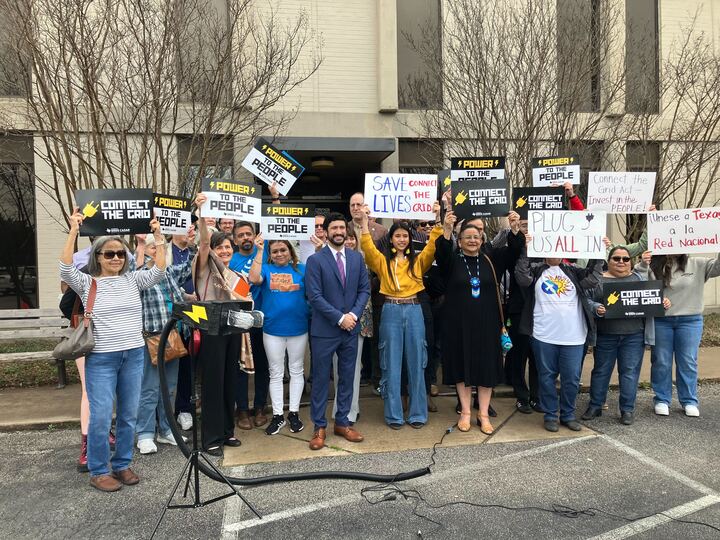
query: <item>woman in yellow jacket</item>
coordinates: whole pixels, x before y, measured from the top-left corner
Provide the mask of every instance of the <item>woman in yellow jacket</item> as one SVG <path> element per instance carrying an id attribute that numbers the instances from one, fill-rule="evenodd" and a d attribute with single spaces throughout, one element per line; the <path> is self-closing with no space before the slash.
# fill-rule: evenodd
<path id="1" fill-rule="evenodd" d="M 380 252 L 374 244 L 368 228 L 368 217 L 363 215 L 361 245 L 366 264 L 380 278 L 380 291 L 385 297 L 380 320 L 379 340 L 380 365 L 382 372 L 380 390 L 384 400 L 384 415 L 386 423 L 393 429 L 400 429 L 404 422 L 401 394 L 401 374 L 403 361 L 405 362 L 410 400 L 407 420 L 412 427 L 419 429 L 427 422 L 427 399 L 424 378 L 424 370 L 427 363 L 427 349 L 423 314 L 417 295 L 424 290 L 422 277 L 433 263 L 435 252 L 435 241 L 443 232 L 443 227 L 437 225 L 431 232 L 425 248 L 417 255 L 413 249 L 410 226 L 404 222 L 395 223 L 389 230 L 389 249 L 384 253 Z M 440 206 L 436 202 L 434 211 L 439 215 Z"/>

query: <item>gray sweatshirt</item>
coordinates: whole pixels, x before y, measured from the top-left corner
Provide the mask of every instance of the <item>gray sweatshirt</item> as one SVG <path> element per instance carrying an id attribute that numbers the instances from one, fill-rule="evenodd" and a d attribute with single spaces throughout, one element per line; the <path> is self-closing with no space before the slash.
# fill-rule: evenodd
<path id="1" fill-rule="evenodd" d="M 702 315 L 704 308 L 704 286 L 706 281 L 711 278 L 720 276 L 720 253 L 717 258 L 692 257 L 688 258 L 685 271 L 681 273 L 675 267 L 673 270 L 670 285 L 665 287 L 664 294 L 672 303 L 670 309 L 666 311 L 666 316 Z M 640 271 L 648 271 L 648 266 L 642 262 L 634 267 Z M 649 270 L 649 279 L 662 279 L 662 276 L 654 276 L 652 270 Z"/>

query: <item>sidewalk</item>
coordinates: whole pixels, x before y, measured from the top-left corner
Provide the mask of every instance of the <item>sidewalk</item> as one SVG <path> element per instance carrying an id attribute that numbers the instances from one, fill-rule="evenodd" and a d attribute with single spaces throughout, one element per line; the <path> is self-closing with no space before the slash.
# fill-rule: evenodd
<path id="1" fill-rule="evenodd" d="M 80 422 L 80 385 L 75 384 L 58 391 L 55 387 L 25 388 L 0 389 L 0 430 L 38 428 Z M 370 433 L 379 428 L 383 430 L 381 400 L 371 394 L 369 387 L 361 388 L 363 400 L 362 428 Z M 720 381 L 720 347 L 701 348 L 698 360 L 699 379 L 707 381 Z M 424 439 L 426 432 L 430 447 L 435 440 L 436 430 L 425 429 L 417 430 L 408 429 L 398 432 L 398 441 L 407 440 L 413 448 L 424 446 L 419 439 Z M 455 421 L 453 406 L 455 397 L 439 398 L 440 413 L 432 414 L 431 418 L 437 418 L 438 422 L 451 423 Z M 506 397 L 510 405 L 506 416 L 500 413 L 506 406 L 498 407 L 499 416 L 494 425 L 500 425 L 512 412 L 512 393 L 508 386 L 501 386 L 496 389 L 494 402 L 505 402 L 499 398 Z M 588 355 L 583 368 L 582 381 L 583 387 L 589 386 L 592 367 L 592 356 Z M 650 383 L 650 354 L 646 353 L 640 376 L 641 383 Z M 298 439 L 305 439 L 311 436 L 311 427 L 300 433 Z M 476 439 L 466 444 L 479 442 L 484 438 L 477 429 Z M 617 385 L 617 373 L 613 373 L 611 384 Z M 452 388 L 441 387 L 441 392 L 453 392 Z M 355 451 L 355 446 L 349 446 L 347 451 Z M 387 443 L 393 447 L 389 437 Z M 499 433 L 492 440 L 499 439 Z"/>

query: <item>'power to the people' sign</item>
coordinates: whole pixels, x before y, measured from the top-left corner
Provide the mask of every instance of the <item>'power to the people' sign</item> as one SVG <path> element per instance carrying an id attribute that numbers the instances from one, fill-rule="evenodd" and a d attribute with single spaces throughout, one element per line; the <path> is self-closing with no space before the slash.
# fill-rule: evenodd
<path id="1" fill-rule="evenodd" d="M 253 184 L 244 182 L 219 180 L 215 178 L 203 178 L 201 186 L 203 193 L 207 196 L 207 201 L 202 208 L 202 217 L 226 218 L 261 223 L 261 208 L 260 187 Z"/>
<path id="2" fill-rule="evenodd" d="M 242 163 L 243 167 L 268 185 L 275 183 L 278 191 L 283 195 L 287 195 L 291 187 L 303 173 L 305 168 L 289 154 L 276 148 L 264 139 L 259 138 Z"/>

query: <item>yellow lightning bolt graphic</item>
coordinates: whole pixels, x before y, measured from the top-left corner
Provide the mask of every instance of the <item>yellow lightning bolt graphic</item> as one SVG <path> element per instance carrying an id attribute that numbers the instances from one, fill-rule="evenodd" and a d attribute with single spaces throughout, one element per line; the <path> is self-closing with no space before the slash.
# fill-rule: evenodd
<path id="1" fill-rule="evenodd" d="M 254 194 L 256 189 L 257 188 L 253 187 L 251 189 L 251 194 Z"/>
<path id="2" fill-rule="evenodd" d="M 611 293 L 607 300 L 607 304 L 609 305 L 613 305 L 614 304 L 618 301 L 620 297 L 618 293 L 616 292 L 612 292 L 614 293 Z"/>
<path id="3" fill-rule="evenodd" d="M 467 195 L 463 192 L 465 191 L 460 191 L 456 196 L 455 200 L 455 204 L 457 205 L 461 205 L 462 204 L 467 200 Z"/>
<path id="4" fill-rule="evenodd" d="M 499 160 L 495 160 L 494 163 L 495 166 L 497 166 L 499 162 Z"/>
<path id="5" fill-rule="evenodd" d="M 158 203 L 159 197 L 155 196 L 154 199 L 154 204 L 157 205 Z"/>
<path id="6" fill-rule="evenodd" d="M 571 162 L 569 163 L 573 163 L 574 161 L 574 157 L 570 157 L 569 161 Z"/>
<path id="7" fill-rule="evenodd" d="M 263 144 L 262 149 L 265 150 L 267 149 L 267 144 Z"/>
<path id="8" fill-rule="evenodd" d="M 200 320 L 208 320 L 205 306 L 192 305 L 192 311 L 183 311 L 183 314 L 187 315 L 190 319 L 199 324 Z"/>
<path id="9" fill-rule="evenodd" d="M 308 213 L 308 208 L 305 208 L 304 210 L 304 214 L 307 215 Z"/>
<path id="10" fill-rule="evenodd" d="M 211 189 L 214 188 L 215 182 L 213 181 L 211 181 L 210 184 Z"/>
<path id="11" fill-rule="evenodd" d="M 86 218 L 90 218 L 94 216 L 97 212 L 99 208 L 99 204 L 95 206 L 93 206 L 94 202 L 93 200 L 85 205 L 82 211 L 83 216 Z"/>
<path id="12" fill-rule="evenodd" d="M 516 207 L 519 208 L 524 207 L 527 201 L 525 197 L 523 196 L 519 197 L 516 202 Z"/>

